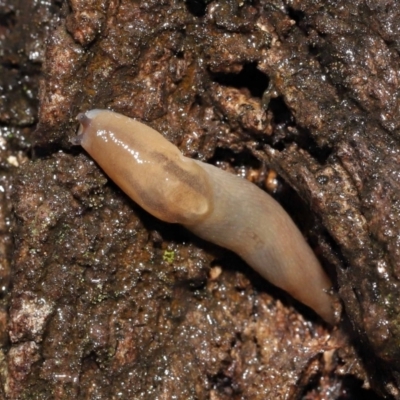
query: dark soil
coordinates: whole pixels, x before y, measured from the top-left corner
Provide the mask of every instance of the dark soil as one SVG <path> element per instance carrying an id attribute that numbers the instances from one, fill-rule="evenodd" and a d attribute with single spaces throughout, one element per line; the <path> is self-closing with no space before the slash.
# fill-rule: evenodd
<path id="1" fill-rule="evenodd" d="M 400 272 L 400 123 L 399 94 L 400 62 L 400 2 L 385 0 L 322 1 L 314 0 L 180 0 L 135 1 L 129 0 L 0 0 L 0 340 L 0 397 L 7 399 L 334 399 L 359 399 L 400 398 L 400 304 L 398 300 Z M 70 141 L 77 129 L 76 114 L 94 108 L 108 108 L 148 123 L 180 148 L 184 155 L 209 162 L 253 181 L 275 195 L 297 222 L 332 278 L 344 308 L 342 322 L 335 328 L 328 327 L 311 312 L 262 280 L 234 255 L 197 238 L 178 226 L 162 223 L 139 208 L 118 189 L 80 148 L 73 147 Z"/>

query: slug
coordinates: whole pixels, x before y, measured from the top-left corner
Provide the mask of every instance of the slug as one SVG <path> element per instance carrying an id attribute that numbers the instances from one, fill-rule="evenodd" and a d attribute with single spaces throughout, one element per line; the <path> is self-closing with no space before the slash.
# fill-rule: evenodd
<path id="1" fill-rule="evenodd" d="M 133 200 L 152 215 L 166 222 L 180 224 L 201 238 L 233 251 L 266 279 L 312 309 L 330 324 L 336 323 L 332 299 L 328 292 L 331 287 L 331 282 L 299 230 L 286 212 L 272 197 L 250 182 L 211 165 L 183 156 L 177 147 L 164 138 L 161 134 L 143 123 L 111 111 L 96 109 L 77 115 L 80 126 L 73 143 L 81 145 L 115 183 Z"/>

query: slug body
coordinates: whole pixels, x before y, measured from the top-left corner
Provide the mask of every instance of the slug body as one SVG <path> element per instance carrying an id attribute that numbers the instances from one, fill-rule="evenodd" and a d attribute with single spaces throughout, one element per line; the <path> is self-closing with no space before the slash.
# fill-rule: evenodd
<path id="1" fill-rule="evenodd" d="M 281 206 L 270 196 L 250 182 L 208 164 L 184 157 L 176 146 L 167 141 L 160 133 L 137 121 L 107 110 L 92 110 L 77 116 L 80 124 L 77 140 L 96 161 L 111 179 L 137 203 L 154 216 L 166 222 L 181 224 L 201 238 L 233 251 L 237 254 L 267 280 L 286 291 L 299 301 L 310 307 L 329 323 L 333 324 L 335 320 L 331 297 L 327 292 L 331 287 L 331 283 L 311 249 L 294 223 Z"/>

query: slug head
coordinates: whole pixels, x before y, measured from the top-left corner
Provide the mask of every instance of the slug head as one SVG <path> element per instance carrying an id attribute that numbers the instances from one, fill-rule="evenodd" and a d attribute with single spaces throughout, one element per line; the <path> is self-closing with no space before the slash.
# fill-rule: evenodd
<path id="1" fill-rule="evenodd" d="M 194 224 L 203 219 L 212 211 L 212 195 L 207 173 L 192 160 L 183 156 L 177 148 L 156 131 L 150 127 L 137 121 L 106 110 L 92 110 L 83 114 L 79 114 L 77 118 L 80 123 L 80 127 L 75 141 L 83 147 L 90 154 L 106 173 L 126 194 L 147 211 L 156 217 L 167 222 L 186 224 Z"/>

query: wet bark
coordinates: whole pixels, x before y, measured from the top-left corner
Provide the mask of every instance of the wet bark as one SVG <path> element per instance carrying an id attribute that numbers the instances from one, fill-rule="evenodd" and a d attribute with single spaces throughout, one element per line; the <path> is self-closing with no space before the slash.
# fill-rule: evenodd
<path id="1" fill-rule="evenodd" d="M 1 191 L 0 252 L 4 254 L 0 275 L 2 286 L 2 336 L 1 373 L 3 394 L 6 398 L 105 399 L 118 398 L 247 399 L 308 399 L 375 396 L 369 385 L 379 394 L 400 398 L 399 307 L 398 303 L 400 210 L 399 175 L 400 161 L 398 92 L 400 35 L 399 22 L 400 6 L 394 1 L 281 1 L 148 1 L 110 0 L 35 2 L 8 1 L 0 3 L 1 75 L 0 121 L 5 146 L 0 155 L 5 191 Z M 76 113 L 93 108 L 109 108 L 140 120 L 160 131 L 186 155 L 210 162 L 253 181 L 276 196 L 296 220 L 333 279 L 344 308 L 342 324 L 331 331 L 314 314 L 261 280 L 235 256 L 200 240 L 179 227 L 158 222 L 126 197 L 81 149 L 71 147 L 70 138 L 76 134 Z M 9 229 L 12 214 L 14 244 Z M 41 81 L 38 109 L 37 92 L 39 77 Z"/>

